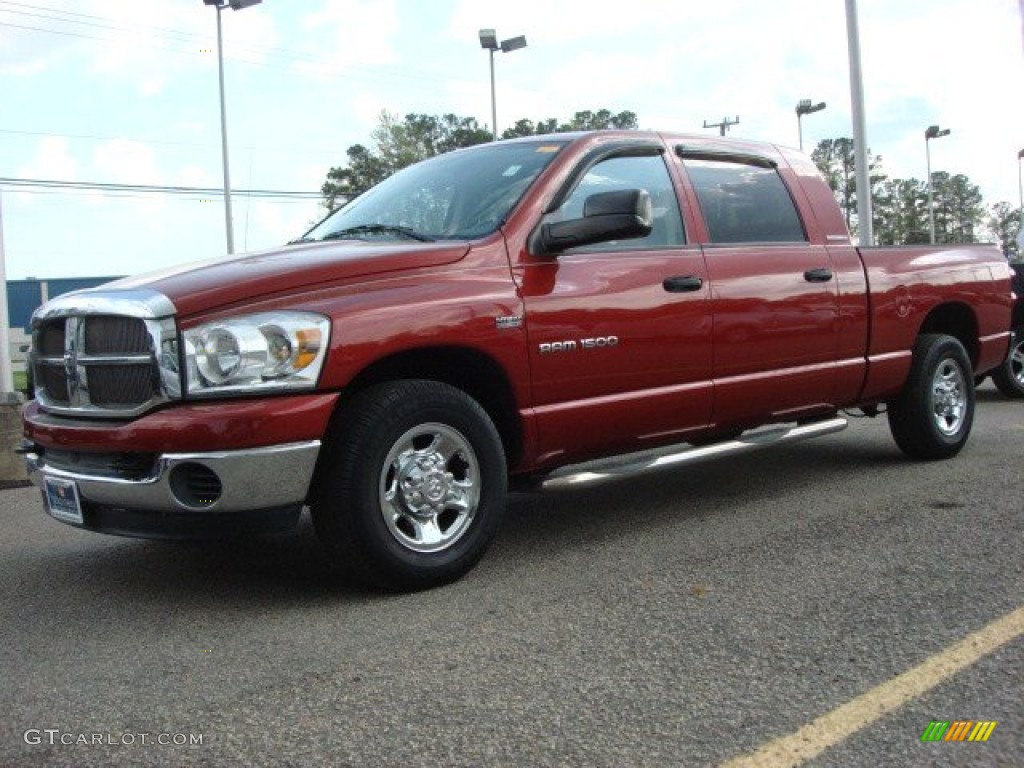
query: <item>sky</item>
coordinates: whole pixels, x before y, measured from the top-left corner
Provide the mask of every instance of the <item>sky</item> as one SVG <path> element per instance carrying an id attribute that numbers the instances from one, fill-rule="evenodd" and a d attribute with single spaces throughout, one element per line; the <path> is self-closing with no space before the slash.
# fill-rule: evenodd
<path id="1" fill-rule="evenodd" d="M 796 102 L 803 98 L 827 102 L 827 108 L 802 120 L 807 152 L 821 139 L 852 135 L 845 0 L 652 0 L 624 5 L 580 0 L 264 0 L 259 6 L 222 12 L 227 114 L 236 252 L 274 247 L 298 236 L 325 213 L 315 197 L 254 198 L 242 189 L 317 193 L 330 167 L 344 164 L 349 145 L 368 142 L 382 110 L 398 115 L 454 113 L 490 126 L 489 56 L 479 45 L 478 30 L 494 27 L 500 40 L 525 34 L 528 48 L 495 56 L 499 132 L 521 118 L 566 120 L 579 110 L 634 111 L 641 128 L 713 134 L 704 124 L 739 118 L 729 136 L 797 146 Z M 223 199 L 216 194 L 172 194 L 23 187 L 10 179 L 208 188 L 223 186 L 216 46 L 216 11 L 197 0 L 0 0 L 0 180 L 0 199 L 7 279 L 126 275 L 226 254 Z M 931 143 L 932 170 L 967 174 L 989 202 L 1019 203 L 1019 153 L 1024 146 L 1024 0 L 862 0 L 858 1 L 868 144 L 890 177 L 926 179 L 925 128 L 936 123 L 952 133 Z"/>

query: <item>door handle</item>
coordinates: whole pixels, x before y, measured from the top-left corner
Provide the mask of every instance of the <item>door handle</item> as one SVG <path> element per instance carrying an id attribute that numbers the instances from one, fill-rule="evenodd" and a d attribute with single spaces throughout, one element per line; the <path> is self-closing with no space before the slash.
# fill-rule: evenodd
<path id="1" fill-rule="evenodd" d="M 832 271 L 827 268 L 818 268 L 804 271 L 804 279 L 809 282 L 827 282 L 831 280 L 833 276 Z"/>
<path id="2" fill-rule="evenodd" d="M 692 292 L 700 290 L 703 284 L 703 280 L 699 277 L 689 275 L 685 276 L 680 276 L 670 277 L 663 280 L 663 287 L 665 291 L 676 293 Z"/>

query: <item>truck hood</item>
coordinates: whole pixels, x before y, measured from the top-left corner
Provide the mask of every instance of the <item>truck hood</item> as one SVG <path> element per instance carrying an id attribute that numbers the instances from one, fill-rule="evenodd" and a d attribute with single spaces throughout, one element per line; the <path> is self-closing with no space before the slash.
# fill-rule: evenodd
<path id="1" fill-rule="evenodd" d="M 463 242 L 427 243 L 369 243 L 349 241 L 332 241 L 296 245 L 184 265 L 122 279 L 104 285 L 99 290 L 125 290 L 145 288 L 160 292 L 173 302 L 180 316 L 187 316 L 240 302 L 299 291 L 317 286 L 326 286 L 384 273 L 428 268 L 457 262 L 468 252 L 469 246 Z"/>

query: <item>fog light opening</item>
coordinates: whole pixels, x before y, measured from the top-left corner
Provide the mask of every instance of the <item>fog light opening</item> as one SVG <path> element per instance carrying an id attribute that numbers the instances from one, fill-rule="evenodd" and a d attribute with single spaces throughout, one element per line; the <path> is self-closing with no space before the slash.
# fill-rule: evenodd
<path id="1" fill-rule="evenodd" d="M 216 473 L 207 466 L 193 462 L 186 462 L 177 465 L 170 471 L 169 482 L 171 491 L 177 501 L 186 507 L 195 508 L 207 508 L 215 504 L 219 499 L 223 492 L 222 482 Z"/>

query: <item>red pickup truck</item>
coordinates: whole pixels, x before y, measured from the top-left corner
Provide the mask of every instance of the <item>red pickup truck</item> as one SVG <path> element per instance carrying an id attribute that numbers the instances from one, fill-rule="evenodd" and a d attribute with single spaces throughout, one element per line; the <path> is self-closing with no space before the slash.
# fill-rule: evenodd
<path id="1" fill-rule="evenodd" d="M 823 434 L 843 428 L 842 409 L 887 414 L 895 442 L 913 458 L 936 459 L 954 456 L 968 440 L 974 409 L 974 379 L 1000 366 L 1007 354 L 1013 297 L 1010 268 L 995 247 L 856 248 L 827 186 L 805 155 L 774 145 L 648 132 L 598 132 L 515 139 L 452 152 L 405 169 L 333 213 L 299 240 L 279 249 L 168 270 L 57 298 L 34 314 L 31 357 L 36 398 L 24 407 L 25 452 L 31 478 L 42 490 L 47 512 L 60 521 L 91 530 L 146 537 L 218 536 L 287 529 L 308 505 L 316 531 L 340 566 L 388 589 L 419 589 L 457 579 L 477 562 L 500 524 L 510 478 L 552 487 Z M 670 444 L 680 449 L 651 461 L 579 472 L 573 464 Z"/>

